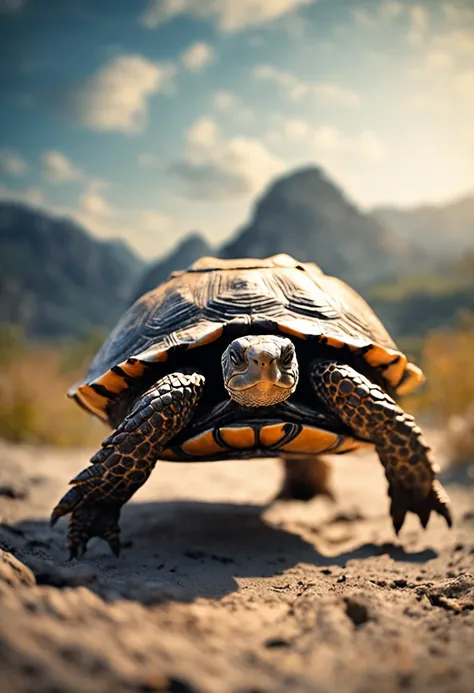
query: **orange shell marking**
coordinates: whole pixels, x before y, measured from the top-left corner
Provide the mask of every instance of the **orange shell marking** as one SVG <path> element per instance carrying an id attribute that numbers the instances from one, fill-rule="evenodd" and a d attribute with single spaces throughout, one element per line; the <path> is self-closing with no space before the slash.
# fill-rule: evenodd
<path id="1" fill-rule="evenodd" d="M 182 450 L 187 454 L 192 456 L 201 457 L 212 456 L 223 452 L 225 449 L 218 444 L 214 438 L 212 429 L 198 435 L 182 444 Z"/>
<path id="2" fill-rule="evenodd" d="M 280 441 L 285 437 L 284 423 L 275 424 L 264 426 L 260 431 L 260 436 L 259 436 L 261 445 L 265 447 L 273 447 L 277 446 Z"/>
<path id="3" fill-rule="evenodd" d="M 230 448 L 243 449 L 249 449 L 255 447 L 256 441 L 255 431 L 252 427 L 247 426 L 245 427 L 233 427 L 221 428 L 219 429 L 220 435 L 223 440 Z"/>
<path id="4" fill-rule="evenodd" d="M 324 451 L 328 451 L 335 447 L 339 441 L 339 436 L 332 432 L 326 431 L 322 429 L 310 427 L 303 427 L 302 431 L 292 440 L 281 447 L 281 450 L 287 452 L 306 452 L 311 451 L 315 453 L 319 453 Z"/>

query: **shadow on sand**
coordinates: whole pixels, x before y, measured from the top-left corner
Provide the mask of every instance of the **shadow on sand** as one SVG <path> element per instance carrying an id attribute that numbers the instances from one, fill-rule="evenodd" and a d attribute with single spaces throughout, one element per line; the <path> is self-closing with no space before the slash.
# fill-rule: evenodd
<path id="1" fill-rule="evenodd" d="M 186 501 L 131 503 L 125 507 L 122 518 L 124 548 L 119 559 L 112 557 L 104 543 L 98 540 L 91 541 L 89 550 L 82 560 L 68 563 L 65 545 L 65 521 L 52 530 L 46 521 L 28 520 L 11 526 L 5 525 L 0 530 L 0 544 L 31 566 L 42 584 L 61 586 L 81 584 L 81 575 L 88 576 L 90 587 L 110 599 L 125 597 L 146 602 L 173 599 L 189 601 L 199 598 L 219 598 L 238 589 L 237 578 L 272 578 L 301 563 L 324 567 L 331 566 L 344 567 L 348 561 L 387 554 L 395 561 L 423 563 L 436 557 L 437 553 L 431 549 L 410 553 L 395 544 L 366 543 L 334 556 L 325 556 L 301 536 L 266 521 L 264 513 L 268 506 Z"/>

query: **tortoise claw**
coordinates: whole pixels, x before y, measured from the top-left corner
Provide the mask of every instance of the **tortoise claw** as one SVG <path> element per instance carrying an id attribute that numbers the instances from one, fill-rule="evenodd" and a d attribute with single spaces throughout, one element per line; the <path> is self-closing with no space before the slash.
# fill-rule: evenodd
<path id="1" fill-rule="evenodd" d="M 66 493 L 52 511 L 50 521 L 51 526 L 54 526 L 61 517 L 72 512 L 77 505 L 79 504 L 83 497 L 83 493 L 80 487 L 75 486 Z"/>
<path id="2" fill-rule="evenodd" d="M 107 542 L 114 556 L 119 557 L 121 547 L 119 521 L 121 505 L 108 505 L 104 503 L 85 500 L 73 510 L 68 530 L 68 547 L 73 558 L 80 558 L 85 554 L 89 540 L 95 537 L 99 537 Z"/>
<path id="3" fill-rule="evenodd" d="M 68 561 L 71 561 L 75 559 L 81 559 L 85 554 L 87 550 L 87 545 L 72 544 L 71 542 L 68 542 L 69 554 Z"/>
<path id="4" fill-rule="evenodd" d="M 121 543 L 119 537 L 115 538 L 117 539 L 111 539 L 107 540 L 107 542 L 113 554 L 116 558 L 119 558 L 121 550 Z"/>
<path id="5" fill-rule="evenodd" d="M 431 515 L 431 508 L 427 507 L 423 507 L 418 513 L 419 518 L 421 526 L 425 529 L 426 529 Z"/>
<path id="6" fill-rule="evenodd" d="M 85 497 L 84 488 L 80 486 L 74 486 L 63 497 L 52 512 L 50 522 L 53 527 L 60 517 L 71 513 L 68 530 L 68 538 L 69 560 L 83 557 L 87 550 L 87 544 L 92 537 L 99 537 L 105 540 L 109 546 L 114 556 L 119 557 L 121 548 L 120 533 L 118 522 L 121 508 L 121 504 L 108 504 L 104 502 L 89 500 Z"/>
<path id="7" fill-rule="evenodd" d="M 448 495 L 438 480 L 434 480 L 430 492 L 425 498 L 421 498 L 409 489 L 405 489 L 399 486 L 391 486 L 389 490 L 389 494 L 392 500 L 391 503 L 390 512 L 395 532 L 398 535 L 404 523 L 405 518 L 408 511 L 415 513 L 418 517 L 423 528 L 426 529 L 432 512 L 434 511 L 445 519 L 448 527 L 452 527 L 452 517 Z"/>
<path id="8" fill-rule="evenodd" d="M 448 495 L 442 485 L 438 480 L 434 480 L 430 494 L 430 498 L 433 510 L 444 518 L 449 528 L 452 528 L 453 522 L 450 501 Z"/>
<path id="9" fill-rule="evenodd" d="M 393 517 L 392 515 L 392 522 L 396 535 L 398 536 L 401 529 L 404 523 L 406 515 L 406 511 L 401 517 L 400 515 Z"/>

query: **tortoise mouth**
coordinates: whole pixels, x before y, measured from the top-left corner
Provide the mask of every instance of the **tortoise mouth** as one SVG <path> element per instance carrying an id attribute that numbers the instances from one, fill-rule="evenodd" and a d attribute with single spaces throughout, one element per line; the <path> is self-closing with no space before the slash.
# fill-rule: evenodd
<path id="1" fill-rule="evenodd" d="M 296 385 L 296 380 L 292 374 L 285 374 L 285 378 L 272 380 L 250 381 L 245 380 L 239 375 L 234 376 L 225 384 L 226 388 L 230 394 L 246 391 L 252 389 L 258 389 L 263 392 L 272 390 L 274 388 L 278 388 L 284 390 L 294 390 Z"/>
<path id="2" fill-rule="evenodd" d="M 259 382 L 255 384 L 249 383 L 235 390 L 229 383 L 226 387 L 229 394 L 232 400 L 245 407 L 263 407 L 276 405 L 284 401 L 290 397 L 294 390 L 295 386 L 295 381 L 293 377 L 292 382 L 286 383 L 279 382 L 275 383 L 268 381 Z"/>

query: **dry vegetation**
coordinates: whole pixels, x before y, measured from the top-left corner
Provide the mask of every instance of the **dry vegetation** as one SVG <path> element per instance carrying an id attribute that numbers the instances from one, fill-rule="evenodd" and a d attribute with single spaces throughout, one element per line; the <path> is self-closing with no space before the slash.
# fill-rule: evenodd
<path id="1" fill-rule="evenodd" d="M 451 463 L 455 465 L 474 462 L 474 316 L 466 314 L 462 318 L 459 325 L 456 329 L 445 328 L 433 331 L 428 334 L 421 346 L 420 363 L 427 377 L 427 382 L 420 392 L 407 399 L 407 407 L 415 413 L 429 416 L 435 425 L 446 430 L 446 442 Z"/>
<path id="2" fill-rule="evenodd" d="M 19 330 L 10 326 L 2 326 L 0 330 L 0 437 L 17 442 L 23 441 L 62 446 L 91 445 L 98 444 L 104 435 L 103 425 L 80 410 L 65 394 L 70 385 L 81 378 L 104 335 L 95 335 L 81 342 L 71 342 L 53 346 L 47 345 L 28 344 Z M 416 360 L 423 368 L 427 376 L 427 383 L 420 392 L 406 399 L 405 407 L 419 416 L 430 419 L 433 424 L 445 429 L 449 452 L 453 464 L 462 464 L 474 461 L 474 316 L 463 317 L 457 329 L 444 329 L 433 331 L 421 342 L 415 345 Z M 407 350 L 411 351 L 409 344 L 404 344 Z"/>
<path id="3" fill-rule="evenodd" d="M 93 337 L 82 342 L 53 346 L 38 344 L 28 344 L 20 329 L 3 325 L 0 329 L 0 436 L 10 441 L 67 446 L 95 444 L 104 436 L 104 426 L 89 416 L 66 397 L 67 388 L 81 377 L 98 345 L 98 339 Z"/>

